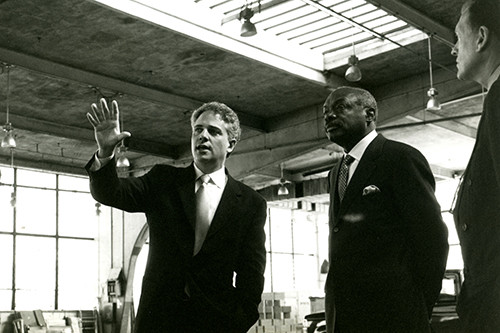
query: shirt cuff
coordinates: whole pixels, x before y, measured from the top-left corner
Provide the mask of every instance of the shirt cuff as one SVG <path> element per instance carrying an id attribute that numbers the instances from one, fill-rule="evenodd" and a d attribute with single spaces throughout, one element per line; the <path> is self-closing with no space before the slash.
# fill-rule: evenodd
<path id="1" fill-rule="evenodd" d="M 94 160 L 91 166 L 90 167 L 90 171 L 97 171 L 106 165 L 114 158 L 114 154 L 111 155 L 111 156 L 103 158 L 99 158 L 97 153 L 95 153 L 94 156 Z"/>

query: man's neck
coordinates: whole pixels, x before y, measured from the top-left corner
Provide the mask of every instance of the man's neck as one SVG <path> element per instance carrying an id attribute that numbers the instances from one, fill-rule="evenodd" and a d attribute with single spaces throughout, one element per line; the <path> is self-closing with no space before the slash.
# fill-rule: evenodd
<path id="1" fill-rule="evenodd" d="M 204 174 L 210 174 L 215 172 L 225 167 L 224 164 L 220 165 L 213 165 L 199 164 L 195 162 L 194 165 Z"/>

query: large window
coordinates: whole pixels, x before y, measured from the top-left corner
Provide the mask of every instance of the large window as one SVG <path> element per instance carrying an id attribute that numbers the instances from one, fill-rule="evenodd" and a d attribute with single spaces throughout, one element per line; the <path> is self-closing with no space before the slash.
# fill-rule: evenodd
<path id="1" fill-rule="evenodd" d="M 328 221 L 326 213 L 302 210 L 276 206 L 271 203 L 268 210 L 268 220 L 265 228 L 267 237 L 266 248 L 268 252 L 265 276 L 265 292 L 310 291 L 320 290 L 324 287 L 321 270 L 321 265 L 327 256 Z"/>
<path id="2" fill-rule="evenodd" d="M 46 310 L 58 309 L 67 310 L 91 308 L 97 305 L 98 289 L 98 271 L 97 218 L 95 214 L 95 203 L 88 190 L 88 178 L 5 167 L 0 166 L 0 252 L 2 256 L 2 265 L 0 271 L 0 310 L 30 310 L 39 308 Z"/>

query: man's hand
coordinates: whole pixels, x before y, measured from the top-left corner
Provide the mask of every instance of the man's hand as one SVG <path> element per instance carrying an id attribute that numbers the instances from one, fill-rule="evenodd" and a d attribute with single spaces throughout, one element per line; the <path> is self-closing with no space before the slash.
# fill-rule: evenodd
<path id="1" fill-rule="evenodd" d="M 118 143 L 124 139 L 132 135 L 128 132 L 120 132 L 119 117 L 119 111 L 117 102 L 113 99 L 111 111 L 109 109 L 105 99 L 101 97 L 100 102 L 100 110 L 94 102 L 91 106 L 91 112 L 87 112 L 87 118 L 94 128 L 95 137 L 98 147 L 98 157 L 103 158 L 111 156 Z"/>

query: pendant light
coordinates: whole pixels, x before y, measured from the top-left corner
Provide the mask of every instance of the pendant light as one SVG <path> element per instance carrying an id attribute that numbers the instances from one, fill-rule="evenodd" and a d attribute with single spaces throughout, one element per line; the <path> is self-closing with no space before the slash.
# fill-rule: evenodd
<path id="1" fill-rule="evenodd" d="M 286 186 L 285 187 L 286 181 L 283 175 L 283 165 L 281 162 L 280 167 L 281 173 L 280 182 L 280 186 L 278 190 L 278 195 L 281 196 L 288 195 L 289 193 L 289 192 Z"/>
<path id="2" fill-rule="evenodd" d="M 124 141 L 126 139 L 122 139 L 119 147 L 118 148 L 117 155 L 118 157 L 116 163 L 116 167 L 119 168 L 126 168 L 130 167 L 130 162 L 126 156 L 127 147 L 125 146 Z M 123 115 L 120 111 L 120 130 L 123 131 Z"/>
<path id="3" fill-rule="evenodd" d="M 362 76 L 361 70 L 358 66 L 359 60 L 356 55 L 355 52 L 354 31 L 355 27 L 353 26 L 351 27 L 352 31 L 351 38 L 353 53 L 348 59 L 348 63 L 349 67 L 347 69 L 345 73 L 345 77 L 347 81 L 352 82 L 356 82 L 361 80 Z M 353 12 L 353 8 L 351 5 L 351 18 L 353 21 L 354 17 Z"/>
<path id="4" fill-rule="evenodd" d="M 14 129 L 11 124 L 9 120 L 10 110 L 9 111 L 10 79 L 10 69 L 11 65 L 6 65 L 5 67 L 7 70 L 7 83 L 6 106 L 6 122 L 4 126 L 3 125 L 3 129 L 6 133 L 6 134 L 2 140 L 1 145 L 2 148 L 9 148 L 13 149 L 16 148 L 16 142 L 14 134 Z"/>
<path id="5" fill-rule="evenodd" d="M 254 13 L 253 10 L 247 7 L 245 7 L 240 13 L 240 20 L 244 18 L 244 21 L 241 27 L 240 34 L 241 37 L 248 37 L 253 36 L 257 34 L 257 31 L 255 25 L 249 20 L 253 17 Z"/>
<path id="6" fill-rule="evenodd" d="M 257 34 L 257 30 L 254 23 L 253 24 L 250 20 L 254 15 L 255 14 L 253 10 L 249 7 L 251 4 L 246 3 L 242 9 L 239 14 L 239 18 L 240 22 L 243 18 L 244 21 L 241 27 L 240 32 L 240 36 L 243 37 L 248 37 L 253 36 Z M 260 0 L 257 0 L 258 4 L 259 12 L 260 14 L 261 6 Z"/>
<path id="7" fill-rule="evenodd" d="M 431 41 L 431 35 L 429 35 L 428 38 L 428 45 L 429 63 L 430 83 L 430 87 L 428 91 L 427 92 L 429 99 L 426 106 L 426 110 L 429 111 L 437 111 L 441 110 L 441 106 L 436 96 L 438 95 L 438 91 L 433 87 L 433 81 L 432 62 Z"/>

